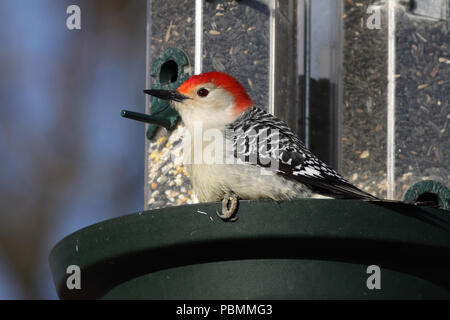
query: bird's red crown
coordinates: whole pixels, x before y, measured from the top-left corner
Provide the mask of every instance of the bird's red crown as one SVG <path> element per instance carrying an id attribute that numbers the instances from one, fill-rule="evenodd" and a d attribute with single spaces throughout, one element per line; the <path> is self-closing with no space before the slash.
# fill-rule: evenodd
<path id="1" fill-rule="evenodd" d="M 233 95 L 235 99 L 235 103 L 234 107 L 237 113 L 240 113 L 244 111 L 253 106 L 253 102 L 246 92 L 245 88 L 234 78 L 226 73 L 214 71 L 192 76 L 189 78 L 182 84 L 178 87 L 177 91 L 184 94 L 190 94 L 191 90 L 199 85 L 208 83 L 212 83 L 217 86 L 229 91 Z"/>

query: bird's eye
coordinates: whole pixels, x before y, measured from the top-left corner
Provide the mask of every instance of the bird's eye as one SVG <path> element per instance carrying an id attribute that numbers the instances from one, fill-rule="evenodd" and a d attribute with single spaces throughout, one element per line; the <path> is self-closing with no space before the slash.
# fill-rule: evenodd
<path id="1" fill-rule="evenodd" d="M 209 93 L 209 91 L 207 89 L 203 88 L 199 89 L 197 92 L 198 96 L 202 97 L 206 97 Z"/>

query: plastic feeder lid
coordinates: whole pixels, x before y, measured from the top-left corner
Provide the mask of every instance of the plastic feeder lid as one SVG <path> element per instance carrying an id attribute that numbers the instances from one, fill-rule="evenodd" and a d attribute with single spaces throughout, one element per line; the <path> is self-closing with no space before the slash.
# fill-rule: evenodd
<path id="1" fill-rule="evenodd" d="M 264 297 L 294 298 L 303 297 L 328 297 L 340 286 L 332 281 L 344 281 L 346 289 L 337 297 L 365 298 L 365 268 L 372 264 L 379 265 L 385 278 L 391 276 L 391 282 L 385 280 L 380 298 L 409 296 L 450 297 L 450 215 L 444 210 L 419 207 L 413 205 L 382 202 L 367 202 L 356 200 L 303 199 L 289 202 L 257 201 L 241 201 L 238 221 L 233 223 L 222 222 L 215 214 L 221 203 L 210 203 L 172 207 L 133 214 L 102 222 L 78 231 L 59 242 L 51 252 L 50 265 L 59 296 L 64 299 L 105 298 L 110 294 L 122 298 L 209 298 L 214 299 Z M 68 265 L 78 265 L 81 270 L 81 290 L 69 290 L 66 285 Z M 230 273 L 203 279 L 215 271 L 215 265 Z M 317 263 L 327 263 L 333 272 L 328 274 Z M 283 267 L 272 269 L 268 266 L 277 261 L 283 263 Z M 306 279 L 326 279 L 319 283 L 305 284 Z M 175 281 L 174 269 L 181 273 L 182 282 Z M 240 266 L 246 280 L 238 277 Z M 228 285 L 234 279 L 242 279 L 233 286 Z M 305 269 L 305 263 L 315 264 L 309 270 Z M 282 272 L 296 265 L 294 272 Z M 245 268 L 265 273 L 245 272 Z M 348 270 L 356 266 L 361 269 L 357 272 Z"/>

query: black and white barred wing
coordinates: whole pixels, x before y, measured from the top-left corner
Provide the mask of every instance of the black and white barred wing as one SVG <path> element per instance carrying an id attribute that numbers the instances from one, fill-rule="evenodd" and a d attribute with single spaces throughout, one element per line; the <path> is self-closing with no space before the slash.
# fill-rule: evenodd
<path id="1" fill-rule="evenodd" d="M 254 107 L 244 113 L 226 129 L 227 139 L 232 146 L 234 157 L 245 163 L 266 168 L 291 180 L 295 180 L 308 186 L 312 191 L 320 194 L 337 198 L 350 198 L 375 199 L 375 197 L 355 187 L 311 153 L 285 123 L 261 109 Z"/>

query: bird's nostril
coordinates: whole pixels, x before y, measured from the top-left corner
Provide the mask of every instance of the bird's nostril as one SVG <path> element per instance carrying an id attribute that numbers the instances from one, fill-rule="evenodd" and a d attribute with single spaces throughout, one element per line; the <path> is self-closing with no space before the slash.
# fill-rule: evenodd
<path id="1" fill-rule="evenodd" d="M 160 84 L 168 84 L 176 82 L 178 77 L 178 66 L 176 62 L 172 60 L 169 60 L 162 64 L 161 67 L 159 76 Z"/>

